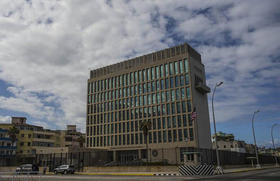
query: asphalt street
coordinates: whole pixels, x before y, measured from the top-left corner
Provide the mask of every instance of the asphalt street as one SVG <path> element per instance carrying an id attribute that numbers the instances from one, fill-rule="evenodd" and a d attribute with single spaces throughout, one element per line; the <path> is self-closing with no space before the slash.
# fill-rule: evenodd
<path id="1" fill-rule="evenodd" d="M 90 180 L 107 181 L 111 180 L 118 181 L 136 181 L 134 180 L 143 181 L 158 181 L 156 180 L 168 181 L 172 180 L 173 181 L 197 180 L 214 181 L 218 180 L 235 181 L 250 181 L 254 180 L 258 181 L 275 180 L 280 181 L 280 168 L 275 168 L 273 169 L 269 169 L 253 171 L 236 173 L 222 175 L 205 177 L 194 177 L 172 176 L 99 176 L 93 175 L 95 176 L 77 175 L 53 175 L 33 176 L 19 175 L 21 176 L 1 175 L 0 177 L 0 181 L 31 181 L 29 180 L 36 181 L 83 181 Z"/>

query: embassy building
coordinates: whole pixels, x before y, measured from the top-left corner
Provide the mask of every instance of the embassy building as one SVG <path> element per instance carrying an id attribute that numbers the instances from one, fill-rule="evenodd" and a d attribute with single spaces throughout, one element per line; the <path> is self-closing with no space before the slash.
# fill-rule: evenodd
<path id="1" fill-rule="evenodd" d="M 90 71 L 90 78 L 88 79 L 86 137 L 86 147 L 90 148 L 106 150 L 112 152 L 113 160 L 119 162 L 126 162 L 138 160 L 144 160 L 152 162 L 167 162 L 171 164 L 181 164 L 184 162 L 197 162 L 199 159 L 198 148 L 202 148 L 211 149 L 211 144 L 210 126 L 207 94 L 211 90 L 206 85 L 204 66 L 201 61 L 201 55 L 186 43 L 181 45 L 145 55 L 101 68 Z M 145 137 L 140 127 L 141 123 L 145 120 L 151 122 L 151 127 L 148 133 L 148 154 L 146 148 Z M 191 112 L 195 109 L 195 114 Z"/>

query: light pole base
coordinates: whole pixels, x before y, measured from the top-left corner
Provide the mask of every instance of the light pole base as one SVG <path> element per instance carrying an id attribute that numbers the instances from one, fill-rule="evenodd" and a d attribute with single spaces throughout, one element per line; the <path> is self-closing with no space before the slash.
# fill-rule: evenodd
<path id="1" fill-rule="evenodd" d="M 257 163 L 256 168 L 261 168 L 261 166 L 262 165 L 258 164 Z"/>
<path id="2" fill-rule="evenodd" d="M 223 169 L 221 166 L 217 166 L 215 171 L 217 175 L 223 175 L 224 174 Z"/>

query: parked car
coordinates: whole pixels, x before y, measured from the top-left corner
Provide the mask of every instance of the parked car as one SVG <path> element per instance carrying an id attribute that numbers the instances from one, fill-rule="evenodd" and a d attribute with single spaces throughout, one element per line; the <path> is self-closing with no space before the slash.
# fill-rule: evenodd
<path id="1" fill-rule="evenodd" d="M 16 168 L 16 173 L 19 174 L 38 174 L 39 172 L 39 167 L 35 164 L 23 164 Z"/>
<path id="2" fill-rule="evenodd" d="M 54 169 L 54 173 L 56 174 L 60 173 L 65 174 L 70 174 L 68 173 L 74 174 L 75 170 L 73 165 L 62 165 Z"/>

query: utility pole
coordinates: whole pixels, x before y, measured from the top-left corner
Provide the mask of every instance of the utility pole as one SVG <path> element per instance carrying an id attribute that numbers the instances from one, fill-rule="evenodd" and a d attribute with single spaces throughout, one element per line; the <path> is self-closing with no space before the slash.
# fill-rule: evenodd
<path id="1" fill-rule="evenodd" d="M 212 98 L 212 106 L 213 122 L 214 126 L 215 140 L 216 157 L 217 159 L 217 167 L 216 169 L 218 174 L 223 174 L 223 170 L 221 166 L 220 165 L 219 153 L 218 151 L 217 144 L 217 140 L 216 125 L 215 119 L 214 108 L 214 98 L 215 92 L 217 87 L 221 86 L 224 83 L 222 82 L 218 82 L 220 83 L 216 83 L 216 84 L 213 91 Z"/>
<path id="2" fill-rule="evenodd" d="M 276 148 L 275 147 L 273 133 L 273 128 L 279 124 L 276 123 L 272 125 L 271 132 L 272 141 L 274 150 L 274 156 L 276 163 L 276 165 L 274 166 L 278 167 L 279 166 L 277 158 L 275 152 Z"/>
<path id="3" fill-rule="evenodd" d="M 255 151 L 257 162 L 256 168 L 257 166 L 257 168 L 261 168 L 260 163 L 259 165 L 258 151 L 256 141 L 254 127 L 254 118 L 256 113 L 261 112 L 258 110 L 254 112 L 252 119 L 252 128 L 254 140 L 255 147 Z"/>

